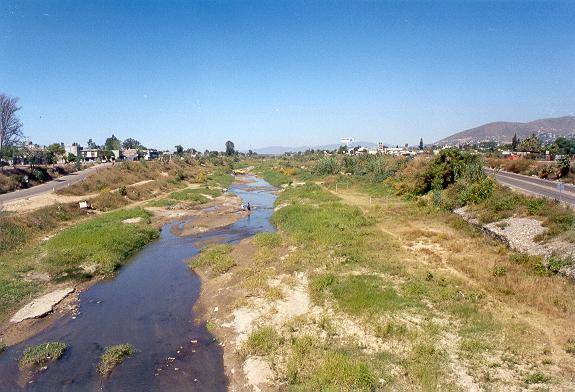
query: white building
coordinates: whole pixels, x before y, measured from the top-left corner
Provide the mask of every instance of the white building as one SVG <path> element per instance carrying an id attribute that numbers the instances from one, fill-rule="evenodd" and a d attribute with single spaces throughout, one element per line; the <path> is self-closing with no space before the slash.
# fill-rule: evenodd
<path id="1" fill-rule="evenodd" d="M 81 152 L 82 148 L 78 145 L 77 144 L 73 144 L 71 145 L 65 145 L 64 147 L 66 156 L 70 154 L 77 156 L 81 154 Z"/>

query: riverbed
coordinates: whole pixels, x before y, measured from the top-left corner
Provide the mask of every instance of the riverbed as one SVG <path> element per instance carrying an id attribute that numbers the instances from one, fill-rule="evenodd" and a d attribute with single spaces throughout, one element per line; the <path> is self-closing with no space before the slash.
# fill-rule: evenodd
<path id="1" fill-rule="evenodd" d="M 0 391 L 28 390 L 33 391 L 154 391 L 160 390 L 179 391 L 213 391 L 226 390 L 227 382 L 224 370 L 222 348 L 194 313 L 193 308 L 200 294 L 201 283 L 198 277 L 187 265 L 187 261 L 198 253 L 201 245 L 212 242 L 234 243 L 260 232 L 274 230 L 269 222 L 275 199 L 274 188 L 261 179 L 251 177 L 243 183 L 232 185 L 229 190 L 253 206 L 251 213 L 233 224 L 216 230 L 188 236 L 173 235 L 171 228 L 185 225 L 187 221 L 173 222 L 164 226 L 159 239 L 138 252 L 114 278 L 98 283 L 79 295 L 79 312 L 61 318 L 44 331 L 0 354 Z M 48 369 L 32 375 L 18 370 L 18 360 L 26 346 L 49 341 L 62 341 L 69 347 L 61 359 L 48 365 Z M 129 342 L 138 350 L 136 354 L 117 367 L 108 377 L 101 377 L 96 368 L 105 346 Z"/>

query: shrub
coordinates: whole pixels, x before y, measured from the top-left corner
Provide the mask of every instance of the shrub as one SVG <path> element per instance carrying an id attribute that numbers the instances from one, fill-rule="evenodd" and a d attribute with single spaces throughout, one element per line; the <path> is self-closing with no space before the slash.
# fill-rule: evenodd
<path id="1" fill-rule="evenodd" d="M 541 212 L 541 211 L 545 205 L 546 204 L 544 200 L 539 198 L 531 198 L 527 200 L 527 210 L 530 215 L 536 215 Z"/>
<path id="2" fill-rule="evenodd" d="M 575 338 L 571 338 L 567 340 L 565 347 L 565 351 L 570 354 L 575 355 Z"/>
<path id="3" fill-rule="evenodd" d="M 339 173 L 340 168 L 336 158 L 334 157 L 325 157 L 320 159 L 314 168 L 314 172 L 320 175 L 331 175 Z"/>
<path id="4" fill-rule="evenodd" d="M 108 211 L 122 207 L 129 203 L 123 196 L 116 192 L 103 191 L 95 198 L 91 200 L 91 204 L 93 208 L 102 211 Z"/>
<path id="5" fill-rule="evenodd" d="M 477 204 L 491 196 L 494 188 L 494 180 L 490 177 L 485 177 L 473 182 L 464 185 L 460 196 L 460 200 L 465 204 L 470 203 Z"/>
<path id="6" fill-rule="evenodd" d="M 118 188 L 118 193 L 122 196 L 126 196 L 127 194 L 127 190 L 126 186 L 123 185 Z"/>
<path id="7" fill-rule="evenodd" d="M 506 267 L 502 266 L 496 266 L 493 270 L 493 276 L 498 277 L 505 275 L 507 271 Z"/>
<path id="8" fill-rule="evenodd" d="M 550 378 L 544 374 L 540 372 L 536 372 L 531 374 L 526 377 L 525 382 L 527 384 L 533 384 L 544 383 L 549 382 Z"/>

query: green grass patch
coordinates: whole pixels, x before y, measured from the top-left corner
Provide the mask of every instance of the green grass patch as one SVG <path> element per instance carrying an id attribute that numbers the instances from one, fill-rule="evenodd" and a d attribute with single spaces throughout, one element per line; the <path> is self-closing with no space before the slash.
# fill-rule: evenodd
<path id="1" fill-rule="evenodd" d="M 178 204 L 178 202 L 179 201 L 168 198 L 164 198 L 162 199 L 154 200 L 147 203 L 146 206 L 153 207 L 169 207 Z"/>
<path id="2" fill-rule="evenodd" d="M 224 188 L 228 188 L 233 183 L 234 179 L 233 175 L 229 174 L 229 170 L 223 167 L 218 167 L 213 174 L 208 176 L 206 181 L 207 185 L 212 186 L 218 186 Z"/>
<path id="3" fill-rule="evenodd" d="M 269 248 L 273 249 L 279 247 L 282 243 L 282 239 L 280 234 L 276 232 L 259 232 L 254 237 L 254 243 L 259 247 L 265 248 Z"/>
<path id="4" fill-rule="evenodd" d="M 282 338 L 272 326 L 266 326 L 255 330 L 250 334 L 243 345 L 241 350 L 244 355 L 250 355 L 265 356 L 270 354 L 278 348 L 283 342 Z"/>
<path id="5" fill-rule="evenodd" d="M 217 244 L 204 248 L 199 255 L 191 260 L 190 265 L 193 268 L 209 267 L 214 274 L 221 274 L 226 272 L 236 265 L 235 260 L 231 257 L 230 253 L 233 249 L 233 246 L 229 244 Z"/>
<path id="6" fill-rule="evenodd" d="M 541 372 L 537 371 L 537 372 L 532 373 L 527 376 L 524 381 L 527 385 L 543 383 L 548 383 L 546 382 L 550 381 L 550 377 Z"/>
<path id="7" fill-rule="evenodd" d="M 448 384 L 441 383 L 445 378 L 444 370 L 448 370 L 445 365 L 446 359 L 445 353 L 438 350 L 431 342 L 422 341 L 415 344 L 405 364 L 408 370 L 408 376 L 414 384 L 419 385 L 422 390 L 427 391 L 433 391 L 448 390 Z M 452 386 L 451 390 L 455 389 Z"/>
<path id="8" fill-rule="evenodd" d="M 132 208 L 104 214 L 73 227 L 66 229 L 47 241 L 46 246 L 47 256 L 43 265 L 50 274 L 55 275 L 76 270 L 83 264 L 94 264 L 98 266 L 98 271 L 102 273 L 108 273 L 117 269 L 128 257 L 154 239 L 158 237 L 160 231 L 150 226 L 150 214 L 141 208 Z M 123 223 L 123 221 L 131 218 L 142 218 L 140 223 Z"/>
<path id="9" fill-rule="evenodd" d="M 120 364 L 127 358 L 132 356 L 136 351 L 134 347 L 130 344 L 120 344 L 116 345 L 113 345 L 106 347 L 104 353 L 102 354 L 100 362 L 98 366 L 98 370 L 102 376 L 108 375 L 113 369 Z"/>
<path id="10" fill-rule="evenodd" d="M 351 354 L 342 350 L 336 350 L 326 346 L 313 337 L 306 335 L 292 339 L 287 364 L 287 380 L 294 390 L 317 391 L 372 391 L 376 386 L 376 378 L 367 363 L 356 358 Z"/>
<path id="11" fill-rule="evenodd" d="M 350 314 L 375 313 L 391 312 L 403 308 L 406 304 L 405 300 L 399 295 L 393 287 L 386 286 L 380 277 L 365 276 L 352 276 L 336 279 L 334 283 L 329 286 L 329 290 L 337 302 L 341 309 Z"/>
<path id="12" fill-rule="evenodd" d="M 63 342 L 47 342 L 28 347 L 24 350 L 23 354 L 19 361 L 20 368 L 31 368 L 45 366 L 47 363 L 58 360 L 64 353 L 67 347 Z"/>
<path id="13" fill-rule="evenodd" d="M 0 279 L 0 317 L 11 310 L 23 300 L 24 298 L 29 297 L 34 294 L 41 290 L 40 284 L 33 282 L 27 282 L 21 279 L 8 279 L 6 280 Z"/>
<path id="14" fill-rule="evenodd" d="M 291 184 L 292 182 L 291 178 L 286 175 L 270 169 L 269 169 L 258 172 L 258 173 L 264 180 L 273 186 L 278 187 L 285 184 Z"/>
<path id="15" fill-rule="evenodd" d="M 194 204 L 202 204 L 207 202 L 211 199 L 205 196 L 208 195 L 212 197 L 216 197 L 222 194 L 222 190 L 215 188 L 203 187 L 205 188 L 187 189 L 183 189 L 185 190 L 170 193 L 169 198 L 178 201 L 183 201 L 188 202 Z"/>

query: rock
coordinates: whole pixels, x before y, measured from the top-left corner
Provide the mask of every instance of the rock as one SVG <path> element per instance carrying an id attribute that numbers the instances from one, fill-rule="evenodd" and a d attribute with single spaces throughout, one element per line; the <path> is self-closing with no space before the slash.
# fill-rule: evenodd
<path id="1" fill-rule="evenodd" d="M 64 299 L 67 296 L 75 290 L 71 287 L 54 291 L 36 299 L 31 302 L 18 311 L 9 321 L 13 323 L 18 323 L 24 320 L 34 318 L 38 318 L 52 312 L 54 306 Z"/>
<path id="2" fill-rule="evenodd" d="M 131 218 L 123 220 L 122 223 L 127 224 L 133 224 L 141 222 L 143 218 L 141 217 L 134 217 L 136 218 Z"/>

